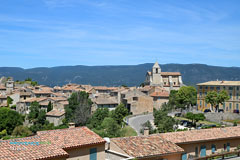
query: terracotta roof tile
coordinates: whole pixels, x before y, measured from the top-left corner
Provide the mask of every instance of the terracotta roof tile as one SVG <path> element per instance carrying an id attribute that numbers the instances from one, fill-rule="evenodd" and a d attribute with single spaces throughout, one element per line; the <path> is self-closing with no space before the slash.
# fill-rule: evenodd
<path id="1" fill-rule="evenodd" d="M 55 110 L 50 111 L 45 114 L 48 116 L 54 116 L 58 117 L 64 115 L 65 113 L 65 111 L 61 111 L 57 110 L 53 109 Z"/>
<path id="2" fill-rule="evenodd" d="M 43 138 L 52 142 L 52 144 L 54 144 L 64 149 L 71 148 L 79 147 L 87 145 L 105 143 L 105 140 L 95 133 L 86 127 L 78 127 L 74 128 L 62 129 L 46 131 L 40 131 L 36 134 Z"/>
<path id="3" fill-rule="evenodd" d="M 234 138 L 239 137 L 240 139 L 240 127 L 227 127 L 225 128 L 216 128 L 208 129 L 194 130 L 188 131 L 174 132 L 159 134 L 159 136 L 165 139 L 174 143 L 186 143 L 203 141 L 207 141 L 221 139 L 230 138 Z"/>
<path id="4" fill-rule="evenodd" d="M 164 76 L 181 76 L 181 73 L 179 72 L 161 72 L 161 75 Z M 147 74 L 151 76 L 152 74 L 152 72 L 148 71 Z"/>
<path id="5" fill-rule="evenodd" d="M 179 72 L 161 72 L 161 75 L 164 76 L 180 76 L 182 74 Z"/>
<path id="6" fill-rule="evenodd" d="M 130 156 L 138 158 L 144 157 L 164 155 L 166 154 L 183 152 L 184 150 L 180 147 L 173 143 L 164 139 L 159 136 L 155 135 L 152 135 L 148 136 L 139 136 L 120 138 L 114 138 L 110 140 L 114 143 L 127 154 Z"/>
<path id="7" fill-rule="evenodd" d="M 16 139 L 0 141 L 0 160 L 15 160 L 19 159 L 24 160 L 35 160 L 52 159 L 62 157 L 67 157 L 69 156 L 65 149 L 72 148 L 76 148 L 89 145 L 96 144 L 104 144 L 105 140 L 90 130 L 86 127 L 79 127 L 75 128 L 71 128 L 54 130 L 37 132 L 36 136 L 29 137 Z M 24 144 L 19 145 L 11 144 L 15 142 L 24 142 Z M 34 145 L 27 142 L 35 142 Z M 41 142 L 48 142 L 44 144 L 40 143 Z M 38 141 L 40 145 L 36 145 L 37 143 Z"/>
<path id="8" fill-rule="evenodd" d="M 240 86 L 240 81 L 208 81 L 208 82 L 196 84 L 199 85 L 214 85 L 212 86 L 216 85 L 221 86 L 226 86 L 224 85 L 229 86 Z"/>
<path id="9" fill-rule="evenodd" d="M 166 91 L 162 91 L 164 92 L 154 92 L 149 95 L 152 97 L 169 97 L 169 93 Z"/>
<path id="10" fill-rule="evenodd" d="M 62 149 L 54 145 L 48 144 L 48 142 L 44 139 L 38 136 L 34 136 L 32 137 L 22 138 L 10 140 L 2 141 L 0 143 L 0 159 L 3 160 L 15 160 L 19 159 L 26 160 L 35 160 L 46 159 L 62 157 L 68 157 L 68 153 Z M 43 142 L 46 144 L 41 144 L 41 142 Z M 23 143 L 21 144 L 18 143 Z"/>

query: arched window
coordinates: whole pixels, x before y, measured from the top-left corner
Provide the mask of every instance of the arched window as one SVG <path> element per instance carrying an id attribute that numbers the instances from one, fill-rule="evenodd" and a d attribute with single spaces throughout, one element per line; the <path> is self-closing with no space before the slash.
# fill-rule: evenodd
<path id="1" fill-rule="evenodd" d="M 156 73 L 158 73 L 158 68 L 156 68 Z"/>

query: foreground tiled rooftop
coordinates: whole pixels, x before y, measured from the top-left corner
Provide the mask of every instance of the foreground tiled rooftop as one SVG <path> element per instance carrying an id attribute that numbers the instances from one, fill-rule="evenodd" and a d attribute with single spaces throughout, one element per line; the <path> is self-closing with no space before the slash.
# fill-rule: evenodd
<path id="1" fill-rule="evenodd" d="M 105 140 L 95 133 L 86 127 L 75 127 L 77 128 L 58 129 L 57 130 L 41 131 L 37 132 L 37 136 L 38 135 L 44 139 L 51 141 L 52 143 L 64 149 L 73 148 L 84 146 L 88 145 L 105 143 Z"/>
<path id="2" fill-rule="evenodd" d="M 180 147 L 173 143 L 164 139 L 157 135 L 152 135 L 150 136 L 136 136 L 132 137 L 116 138 L 112 138 L 111 141 L 115 144 L 127 154 L 130 156 L 138 158 L 145 157 L 151 157 L 163 155 L 172 153 L 171 154 L 184 152 L 184 150 Z"/>
<path id="3" fill-rule="evenodd" d="M 189 131 L 173 132 L 159 134 L 155 134 L 167 140 L 177 144 L 187 143 L 191 143 L 203 141 L 208 141 L 224 139 L 235 138 L 240 138 L 240 127 L 228 127 L 224 128 L 213 128 L 209 129 L 193 130 Z"/>
<path id="4" fill-rule="evenodd" d="M 36 136 L 15 139 L 9 140 L 0 141 L 0 160 L 15 160 L 19 159 L 24 160 L 44 160 L 57 158 L 64 157 L 68 157 L 69 155 L 65 150 L 73 148 L 78 148 L 90 145 L 101 144 L 105 143 L 105 140 L 96 134 L 86 127 L 78 127 L 74 128 L 71 128 L 54 130 L 37 132 Z M 23 142 L 21 144 L 12 144 L 16 142 Z M 39 145 L 36 146 L 36 142 L 39 142 Z M 45 142 L 45 144 L 41 144 L 41 142 Z M 34 145 L 30 143 L 34 143 Z"/>
<path id="5" fill-rule="evenodd" d="M 68 153 L 62 149 L 54 145 L 49 144 L 48 145 L 46 140 L 38 136 L 33 136 L 33 137 L 14 139 L 12 140 L 0 141 L 0 159 L 3 160 L 15 160 L 19 159 L 24 160 L 35 160 L 50 159 L 64 157 L 68 157 Z M 45 144 L 38 144 L 42 142 L 47 143 Z"/>

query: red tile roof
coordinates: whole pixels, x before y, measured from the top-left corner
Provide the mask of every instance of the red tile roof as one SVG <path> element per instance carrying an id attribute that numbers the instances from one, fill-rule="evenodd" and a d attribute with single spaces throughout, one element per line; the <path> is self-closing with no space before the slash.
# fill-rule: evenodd
<path id="1" fill-rule="evenodd" d="M 41 131 L 37 132 L 37 136 L 38 135 L 44 139 L 48 140 L 52 142 L 52 144 L 56 145 L 64 149 L 82 147 L 80 146 L 84 146 L 96 144 L 101 144 L 105 143 L 105 140 L 95 133 L 86 127 L 78 127 L 74 128 L 62 129 L 46 131 Z"/>
<path id="2" fill-rule="evenodd" d="M 179 72 L 161 72 L 161 75 L 164 76 L 181 76 L 181 73 Z M 147 73 L 148 75 L 152 75 L 152 72 L 148 71 Z"/>
<path id="3" fill-rule="evenodd" d="M 114 143 L 127 154 L 130 156 L 137 158 L 149 157 L 149 156 L 153 157 L 155 156 L 159 156 L 167 154 L 180 153 L 185 151 L 180 147 L 173 143 L 164 139 L 159 136 L 155 135 L 151 135 L 149 136 L 136 136 L 132 137 L 116 138 L 112 138 L 111 141 L 112 142 Z"/>
<path id="4" fill-rule="evenodd" d="M 42 160 L 58 158 L 63 157 L 67 157 L 69 156 L 65 149 L 76 148 L 96 144 L 105 144 L 105 140 L 96 134 L 86 127 L 77 127 L 75 128 L 71 128 L 54 130 L 37 132 L 36 136 L 29 137 L 16 139 L 0 141 L 0 160 L 15 160 L 19 159 L 24 160 Z M 24 142 L 24 144 L 19 145 L 11 144 L 15 142 Z M 28 142 L 39 142 L 39 146 L 37 145 L 29 144 Z M 40 142 L 48 142 L 42 145 Z"/>
<path id="5" fill-rule="evenodd" d="M 2 141 L 0 141 L 0 159 L 3 160 L 15 160 L 19 159 L 24 160 L 36 160 L 51 159 L 63 157 L 68 157 L 68 153 L 62 149 L 54 145 L 48 144 L 40 144 L 40 142 L 46 142 L 46 139 L 44 139 L 38 136 L 34 136 L 32 137 L 22 138 L 10 140 Z M 33 144 L 30 143 L 33 142 Z M 18 143 L 23 143 L 21 144 Z M 36 144 L 38 143 L 39 145 Z"/>
<path id="6" fill-rule="evenodd" d="M 209 129 L 194 130 L 188 131 L 174 132 L 159 134 L 158 135 L 163 138 L 167 140 L 177 144 L 182 143 L 190 143 L 203 141 L 207 141 L 223 139 L 232 138 L 240 138 L 240 127 L 237 126 L 238 127 L 215 128 Z"/>
<path id="7" fill-rule="evenodd" d="M 57 117 L 61 116 L 65 114 L 65 111 L 62 111 L 56 110 L 55 109 L 46 113 L 47 116 L 53 116 Z"/>
<path id="8" fill-rule="evenodd" d="M 162 91 L 164 92 L 154 92 L 149 95 L 152 97 L 169 97 L 169 93 L 166 91 Z"/>
<path id="9" fill-rule="evenodd" d="M 164 76 L 180 76 L 182 74 L 179 72 L 161 72 L 161 75 Z"/>

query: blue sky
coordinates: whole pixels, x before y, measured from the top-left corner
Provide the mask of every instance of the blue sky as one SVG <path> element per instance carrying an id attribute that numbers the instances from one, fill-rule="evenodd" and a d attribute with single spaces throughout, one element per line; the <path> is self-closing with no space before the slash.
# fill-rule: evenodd
<path id="1" fill-rule="evenodd" d="M 183 64 L 194 63 L 199 63 L 222 66 L 235 66 L 240 67 L 240 0 L 100 0 L 0 0 L 0 57 L 1 61 L 0 66 L 10 66 L 27 68 L 38 67 L 46 67 L 70 65 L 117 65 L 149 63 L 154 63 L 157 59 L 161 64 L 172 63 L 179 63 Z"/>

